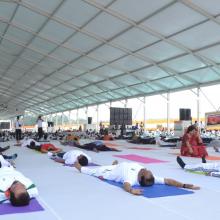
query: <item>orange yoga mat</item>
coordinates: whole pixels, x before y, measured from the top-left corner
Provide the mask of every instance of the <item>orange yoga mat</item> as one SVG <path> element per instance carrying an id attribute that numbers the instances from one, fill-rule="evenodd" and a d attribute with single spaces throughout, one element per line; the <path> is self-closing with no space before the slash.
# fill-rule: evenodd
<path id="1" fill-rule="evenodd" d="M 220 160 L 220 156 L 208 156 L 207 155 L 206 160 Z M 171 153 L 171 154 L 183 157 L 190 157 L 188 156 L 182 156 L 178 153 Z M 191 158 L 193 158 L 192 156 Z"/>

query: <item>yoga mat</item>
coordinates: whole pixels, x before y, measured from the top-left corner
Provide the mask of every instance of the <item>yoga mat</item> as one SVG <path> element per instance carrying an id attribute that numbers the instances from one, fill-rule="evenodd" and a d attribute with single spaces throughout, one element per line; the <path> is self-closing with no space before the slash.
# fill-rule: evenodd
<path id="1" fill-rule="evenodd" d="M 141 189 L 143 190 L 143 194 L 142 196 L 149 198 L 154 198 L 171 196 L 184 195 L 191 194 L 195 193 L 193 191 L 187 190 L 181 188 L 177 188 L 177 187 L 160 184 L 155 184 L 155 185 L 148 187 L 135 186 L 131 188 L 137 189 Z M 123 184 L 122 183 L 118 183 L 113 181 L 105 180 L 101 180 L 103 181 L 110 184 L 118 187 L 123 188 Z"/>
<path id="2" fill-rule="evenodd" d="M 128 149 L 133 149 L 142 150 L 146 150 L 144 151 L 149 150 L 156 150 L 158 149 L 144 147 L 128 147 Z"/>
<path id="3" fill-rule="evenodd" d="M 208 173 L 202 171 L 198 171 L 186 170 L 187 172 L 196 174 L 205 175 Z"/>
<path id="4" fill-rule="evenodd" d="M 26 213 L 39 211 L 43 211 L 44 209 L 39 203 L 36 199 L 32 199 L 31 201 L 30 199 L 30 204 L 28 206 L 16 207 L 12 206 L 10 203 L 0 204 L 0 215 L 11 214 Z"/>
<path id="5" fill-rule="evenodd" d="M 220 157 L 218 156 L 207 156 L 206 159 L 209 160 L 220 160 Z"/>
<path id="6" fill-rule="evenodd" d="M 129 154 L 127 155 L 112 155 L 115 157 L 121 158 L 137 162 L 144 163 L 162 163 L 167 162 L 169 161 L 164 161 L 152 158 L 145 157 L 133 154 Z"/>
<path id="7" fill-rule="evenodd" d="M 208 160 L 220 160 L 220 157 L 218 156 L 206 156 L 205 159 Z M 177 156 L 186 157 L 194 158 L 198 158 L 200 157 L 195 157 L 185 156 L 181 156 L 181 154 L 177 153 L 170 153 Z"/>

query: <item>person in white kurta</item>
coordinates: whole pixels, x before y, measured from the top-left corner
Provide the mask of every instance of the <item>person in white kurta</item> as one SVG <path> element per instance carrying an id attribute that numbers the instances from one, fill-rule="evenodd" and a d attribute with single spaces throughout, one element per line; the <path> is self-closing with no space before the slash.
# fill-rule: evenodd
<path id="1" fill-rule="evenodd" d="M 214 140 L 212 140 L 209 144 L 209 146 L 212 146 L 216 152 L 219 152 L 220 148 L 220 140 L 216 139 Z"/>
<path id="2" fill-rule="evenodd" d="M 70 151 L 61 153 L 53 154 L 51 158 L 55 160 L 56 162 L 63 163 L 67 165 L 72 165 L 76 162 L 82 163 L 81 162 L 81 160 L 83 161 L 83 159 L 80 158 L 83 158 L 83 156 L 86 161 L 84 162 L 86 163 L 80 164 L 85 166 L 92 161 L 90 156 L 89 156 L 82 151 L 78 150 L 72 150 Z"/>
<path id="3" fill-rule="evenodd" d="M 137 163 L 131 162 L 123 162 L 117 165 L 103 166 L 91 168 L 89 167 L 82 167 L 81 171 L 82 173 L 102 178 L 104 179 L 122 183 L 128 182 L 131 186 L 140 185 L 140 184 L 138 180 L 138 173 L 139 173 L 141 169 L 145 169 L 144 167 Z M 154 176 L 154 183 L 159 184 L 164 184 L 164 178 L 162 178 Z"/>
<path id="4" fill-rule="evenodd" d="M 104 179 L 122 183 L 125 191 L 135 195 L 139 195 L 143 193 L 141 189 L 134 189 L 131 187 L 137 185 L 146 186 L 150 186 L 154 184 L 165 184 L 174 186 L 179 187 L 194 189 L 198 189 L 200 188 L 191 184 L 184 184 L 175 180 L 167 178 L 158 177 L 152 174 L 152 172 L 148 170 L 144 167 L 137 163 L 131 162 L 122 162 L 124 163 L 113 165 L 108 166 L 92 167 L 83 167 L 79 165 L 81 164 L 75 163 L 74 165 L 79 171 L 85 174 L 97 177 Z"/>
<path id="5" fill-rule="evenodd" d="M 219 162 L 209 163 L 205 163 L 189 164 L 185 164 L 183 160 L 179 157 L 177 157 L 177 161 L 182 168 L 187 171 L 194 171 L 203 172 L 207 173 L 207 175 L 216 177 L 220 177 L 220 164 Z"/>
<path id="6" fill-rule="evenodd" d="M 14 191 L 13 189 L 13 193 L 18 195 L 19 196 L 16 191 L 16 190 L 20 190 L 21 187 L 25 189 L 21 191 L 24 191 L 28 193 L 29 197 L 29 199 L 37 196 L 38 195 L 38 191 L 36 187 L 30 179 L 26 177 L 21 173 L 20 172 L 15 170 L 8 161 L 4 160 L 4 159 L 0 154 L 0 161 L 1 165 L 0 172 L 0 203 L 2 203 L 10 201 L 10 191 L 13 185 Z M 17 185 L 20 184 L 19 186 Z"/>
<path id="7" fill-rule="evenodd" d="M 15 132 L 17 145 L 21 144 L 20 143 L 21 137 L 21 129 L 23 124 L 20 120 L 20 118 L 21 117 L 17 116 L 17 120 L 15 122 Z"/>
<path id="8" fill-rule="evenodd" d="M 21 143 L 22 145 L 20 146 L 25 147 L 30 146 L 30 143 L 33 142 L 35 143 L 35 146 L 40 146 L 41 144 L 33 139 L 23 139 Z"/>

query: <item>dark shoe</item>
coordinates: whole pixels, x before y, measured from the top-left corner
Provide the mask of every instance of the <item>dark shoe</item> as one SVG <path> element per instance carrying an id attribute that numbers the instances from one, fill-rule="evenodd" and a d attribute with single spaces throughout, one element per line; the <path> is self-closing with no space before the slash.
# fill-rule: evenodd
<path id="1" fill-rule="evenodd" d="M 205 157 L 202 157 L 202 163 L 206 163 L 206 161 Z"/>
<path id="2" fill-rule="evenodd" d="M 177 155 L 177 159 L 176 157 L 177 162 L 180 166 L 183 170 L 185 166 L 185 165 L 184 161 L 178 156 Z"/>
<path id="3" fill-rule="evenodd" d="M 0 147 L 0 152 L 4 152 L 4 151 L 9 149 L 10 147 L 11 146 L 7 146 L 3 148 Z"/>

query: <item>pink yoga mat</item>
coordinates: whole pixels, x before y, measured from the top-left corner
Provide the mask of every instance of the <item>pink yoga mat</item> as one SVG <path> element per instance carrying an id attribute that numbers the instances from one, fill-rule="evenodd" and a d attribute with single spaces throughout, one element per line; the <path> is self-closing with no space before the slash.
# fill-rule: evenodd
<path id="1" fill-rule="evenodd" d="M 162 163 L 167 162 L 169 161 L 164 161 L 152 158 L 145 157 L 133 154 L 129 154 L 127 155 L 112 155 L 115 157 L 126 159 L 137 162 L 144 163 Z"/>

